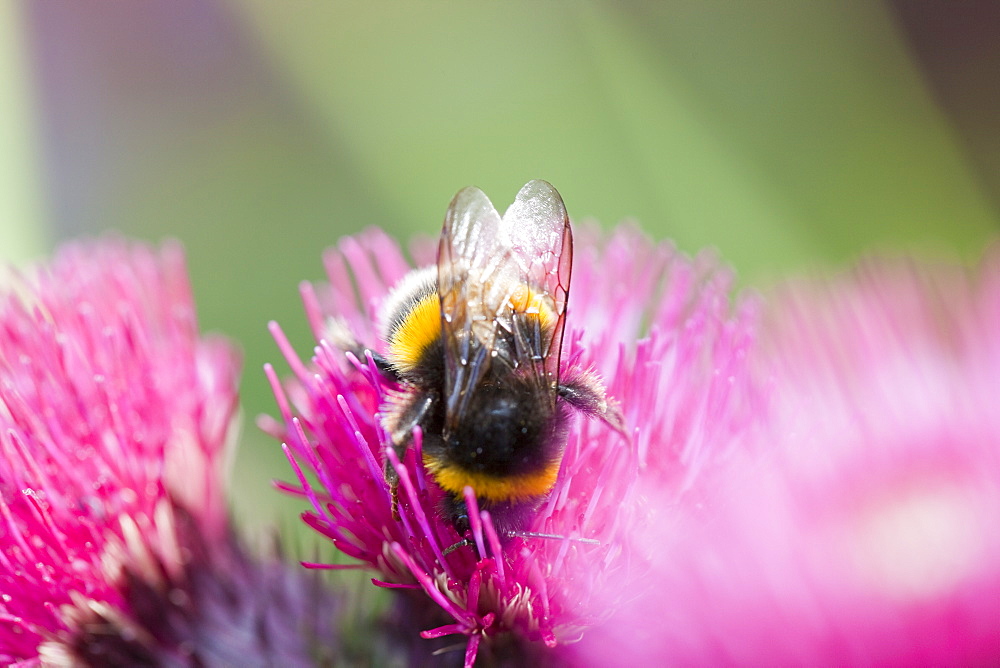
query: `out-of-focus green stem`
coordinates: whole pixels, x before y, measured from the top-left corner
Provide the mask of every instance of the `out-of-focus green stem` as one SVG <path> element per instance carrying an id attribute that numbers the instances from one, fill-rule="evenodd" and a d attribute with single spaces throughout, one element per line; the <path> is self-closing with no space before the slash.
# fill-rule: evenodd
<path id="1" fill-rule="evenodd" d="M 33 93 L 30 83 L 30 65 L 22 5 L 15 2 L 0 3 L 0 98 L 3 102 L 0 114 L 0 262 L 17 262 L 42 252 L 47 235 L 44 226 L 40 187 L 40 158 Z"/>

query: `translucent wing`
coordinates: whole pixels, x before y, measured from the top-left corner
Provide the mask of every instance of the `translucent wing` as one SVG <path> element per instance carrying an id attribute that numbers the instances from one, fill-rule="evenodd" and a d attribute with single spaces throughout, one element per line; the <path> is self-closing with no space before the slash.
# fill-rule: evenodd
<path id="1" fill-rule="evenodd" d="M 445 356 L 446 427 L 452 426 L 462 415 L 470 395 L 496 363 L 537 383 L 537 399 L 555 402 L 561 344 L 572 262 L 572 239 L 567 213 L 559 193 L 548 183 L 538 180 L 526 183 L 502 219 L 483 192 L 473 187 L 458 192 L 447 212 L 439 246 L 438 278 Z"/>
<path id="2" fill-rule="evenodd" d="M 531 363 L 538 378 L 545 381 L 553 395 L 557 386 L 562 337 L 571 275 L 573 252 L 572 233 L 567 213 L 561 196 L 548 182 L 535 180 L 524 185 L 504 215 L 501 226 L 505 237 L 509 244 L 520 282 L 530 289 L 530 295 L 517 295 L 513 302 L 515 315 L 540 316 L 513 318 L 515 341 L 515 366 Z"/>

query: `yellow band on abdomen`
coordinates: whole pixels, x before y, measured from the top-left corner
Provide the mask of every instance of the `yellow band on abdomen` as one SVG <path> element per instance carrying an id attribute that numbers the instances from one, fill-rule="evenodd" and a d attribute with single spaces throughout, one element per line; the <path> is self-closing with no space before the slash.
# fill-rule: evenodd
<path id="1" fill-rule="evenodd" d="M 558 461 L 549 464 L 539 471 L 509 476 L 499 476 L 470 472 L 455 466 L 446 465 L 425 455 L 423 459 L 425 466 L 438 485 L 444 490 L 460 496 L 466 486 L 471 487 L 478 498 L 496 502 L 525 502 L 547 494 L 555 484 L 558 475 L 559 465 Z"/>

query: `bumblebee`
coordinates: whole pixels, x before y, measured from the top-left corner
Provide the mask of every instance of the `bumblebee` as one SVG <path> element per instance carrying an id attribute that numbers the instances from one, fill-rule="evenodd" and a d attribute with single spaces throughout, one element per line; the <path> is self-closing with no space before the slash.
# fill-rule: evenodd
<path id="1" fill-rule="evenodd" d="M 623 432 L 621 415 L 595 374 L 574 367 L 560 374 L 560 358 L 572 266 L 572 232 L 564 203 L 556 190 L 544 180 L 527 182 L 502 218 L 480 189 L 468 186 L 455 196 L 446 212 L 435 265 L 412 271 L 393 289 L 382 309 L 383 356 L 350 340 L 346 346 L 362 359 L 367 350 L 383 373 L 396 383 L 381 411 L 382 423 L 400 460 L 411 443 L 414 427 L 422 428 L 422 464 L 443 493 L 442 513 L 462 536 L 470 527 L 463 492 L 466 485 L 474 489 L 480 507 L 489 511 L 500 535 L 520 533 L 556 483 L 571 408 L 601 419 Z M 397 472 L 387 460 L 384 469 L 397 515 Z"/>

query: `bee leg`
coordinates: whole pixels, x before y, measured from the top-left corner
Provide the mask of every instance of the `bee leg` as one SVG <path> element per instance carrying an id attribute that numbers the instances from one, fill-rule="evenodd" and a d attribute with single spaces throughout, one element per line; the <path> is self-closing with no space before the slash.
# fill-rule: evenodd
<path id="1" fill-rule="evenodd" d="M 389 487 L 391 502 L 391 510 L 392 516 L 395 521 L 400 521 L 398 491 L 398 474 L 387 458 L 384 467 L 384 475 Z"/>
<path id="2" fill-rule="evenodd" d="M 608 398 L 603 384 L 597 375 L 588 370 L 574 368 L 567 371 L 562 378 L 557 390 L 558 396 L 578 410 L 589 416 L 599 418 L 613 429 L 628 438 L 623 415 L 617 401 Z"/>
<path id="3" fill-rule="evenodd" d="M 411 390 L 389 392 L 382 425 L 388 431 L 394 453 L 401 463 L 412 441 L 414 428 L 418 427 L 435 400 L 433 395 L 422 395 Z M 385 478 L 389 487 L 393 520 L 400 520 L 398 490 L 399 474 L 387 456 L 383 468 Z"/>
<path id="4" fill-rule="evenodd" d="M 382 376 L 390 380 L 397 382 L 401 382 L 401 378 L 395 368 L 380 354 L 368 348 L 362 348 L 355 350 L 351 350 L 363 365 L 367 361 L 366 353 L 370 354 L 375 365 Z"/>
<path id="5" fill-rule="evenodd" d="M 351 353 L 364 365 L 369 353 L 377 369 L 386 378 L 397 382 L 401 380 L 396 370 L 382 355 L 362 344 L 356 339 L 345 321 L 339 318 L 328 318 L 323 338 L 336 348 Z"/>
<path id="6" fill-rule="evenodd" d="M 399 474 L 387 456 L 383 466 L 385 479 L 389 487 L 391 502 L 391 510 L 393 519 L 397 521 L 401 520 L 399 512 L 399 496 L 398 492 L 399 480 Z M 393 450 L 401 462 L 409 445 L 409 438 L 401 443 L 393 442 Z"/>

